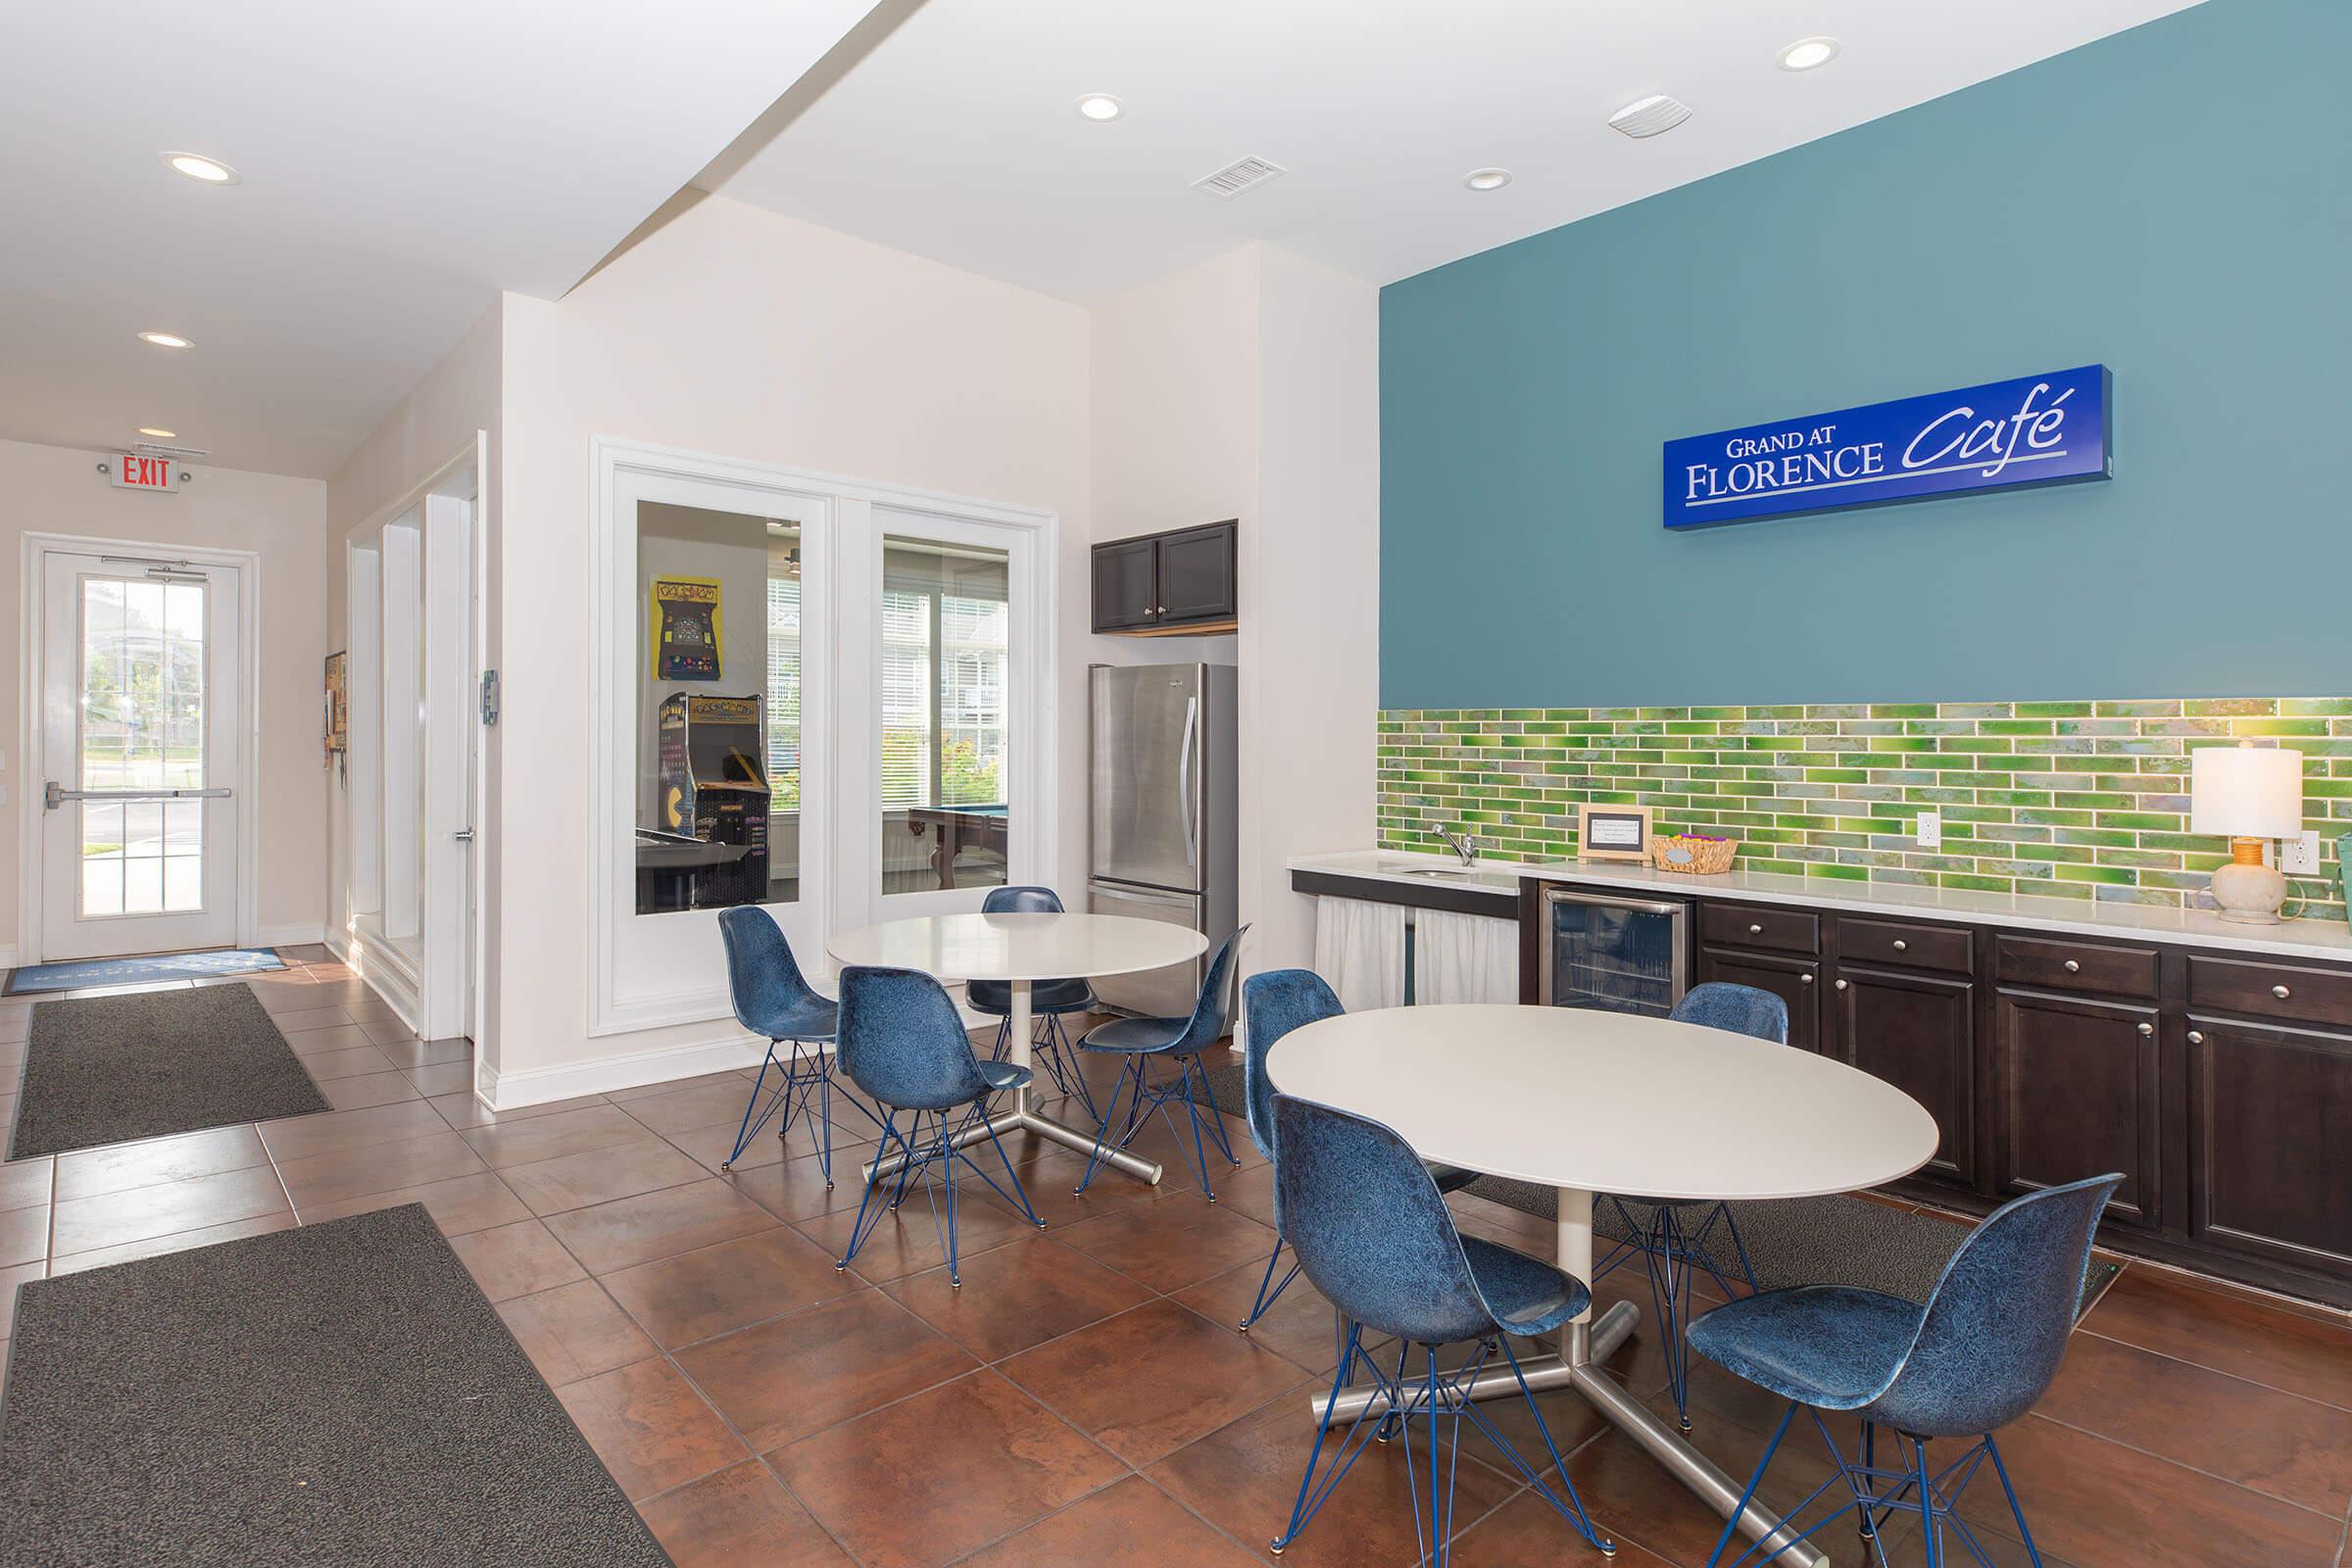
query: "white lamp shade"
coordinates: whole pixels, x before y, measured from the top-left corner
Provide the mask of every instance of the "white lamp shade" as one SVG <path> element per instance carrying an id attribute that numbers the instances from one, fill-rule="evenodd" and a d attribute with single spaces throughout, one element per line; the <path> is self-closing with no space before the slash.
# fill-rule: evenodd
<path id="1" fill-rule="evenodd" d="M 2208 747 L 2191 754 L 2191 833 L 2249 838 L 2293 838 L 2301 833 L 2303 809 L 2303 754 L 2297 751 L 2279 748 Z"/>

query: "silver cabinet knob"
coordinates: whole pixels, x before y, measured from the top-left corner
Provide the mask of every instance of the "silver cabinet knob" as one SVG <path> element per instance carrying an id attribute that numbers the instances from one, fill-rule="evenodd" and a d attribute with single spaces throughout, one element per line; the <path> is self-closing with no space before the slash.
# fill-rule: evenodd
<path id="1" fill-rule="evenodd" d="M 1893 950 L 1897 952 L 1907 951 L 1908 946 L 1907 941 L 1900 939 L 1895 939 L 1892 944 Z"/>
<path id="2" fill-rule="evenodd" d="M 1754 935 L 1762 934 L 1764 927 L 1759 923 L 1752 923 L 1747 927 L 1749 934 Z"/>
<path id="3" fill-rule="evenodd" d="M 2138 1033 L 2143 1037 L 2152 1037 L 2155 1031 L 2153 1023 L 2143 1021 L 2136 1025 Z"/>
<path id="4" fill-rule="evenodd" d="M 2193 1045 L 2201 1045 L 2205 1043 L 2205 1036 L 2202 1031 L 2192 1030 L 2186 1034 L 2186 1041 Z"/>
<path id="5" fill-rule="evenodd" d="M 2079 972 L 2081 968 L 2079 960 L 2069 958 L 2064 961 L 2064 968 L 2069 972 Z"/>
<path id="6" fill-rule="evenodd" d="M 2291 994 L 2288 987 L 2282 984 L 2273 986 L 2270 991 L 2277 1000 L 2287 1000 Z"/>
<path id="7" fill-rule="evenodd" d="M 1806 973 L 1799 976 L 1799 980 L 1800 984 L 1809 986 L 1813 984 L 1815 980 L 1815 976 L 1810 973 Z"/>
<path id="8" fill-rule="evenodd" d="M 1845 979 L 1841 978 L 1835 982 L 1835 988 L 1841 991 L 1848 989 L 1848 983 Z"/>

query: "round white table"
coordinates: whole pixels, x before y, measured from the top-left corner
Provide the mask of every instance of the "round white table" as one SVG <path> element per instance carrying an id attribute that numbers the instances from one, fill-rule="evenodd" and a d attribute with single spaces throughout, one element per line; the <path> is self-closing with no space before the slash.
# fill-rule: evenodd
<path id="1" fill-rule="evenodd" d="M 1429 1160 L 1557 1189 L 1557 1263 L 1567 1274 L 1591 1281 L 1593 1194 L 1694 1200 L 1787 1199 L 1858 1191 L 1905 1176 L 1932 1157 L 1939 1135 L 1927 1110 L 1897 1089 L 1832 1058 L 1728 1032 L 1652 1017 L 1559 1007 L 1459 1004 L 1382 1008 L 1302 1025 L 1273 1046 L 1265 1070 L 1278 1090 L 1385 1122 Z M 1563 1329 L 1559 1357 L 1522 1361 L 1533 1388 L 1574 1388 L 1723 1515 L 1738 1507 L 1740 1488 L 1599 1367 L 1632 1331 L 1640 1313 L 1623 1301 L 1594 1322 L 1589 1312 Z M 1741 1519 L 1741 1532 L 1758 1541 L 1783 1529 L 1769 1513 L 1752 1505 Z M 1369 1389 L 1334 1400 L 1334 1414 L 1345 1418 L 1377 1401 Z M 1515 1392 L 1507 1369 L 1491 1389 L 1483 1378 L 1474 1398 Z M 1820 1554 L 1800 1543 L 1783 1560 L 1816 1564 Z"/>
<path id="2" fill-rule="evenodd" d="M 1008 1060 L 1027 1067 L 1031 1061 L 1033 985 L 1037 981 L 1137 972 L 1187 962 L 1207 949 L 1206 937 L 1195 930 L 1152 920 L 1087 913 L 974 913 L 912 917 L 842 933 L 828 941 L 828 952 L 838 964 L 917 969 L 944 980 L 1007 981 L 1010 998 Z M 1030 1108 L 1026 1089 L 1013 1091 L 1008 1107 L 991 1116 L 990 1126 L 999 1134 L 1025 1129 L 1084 1153 L 1094 1151 L 1098 1131 L 1077 1129 Z M 1159 1181 L 1161 1166 L 1125 1151 L 1113 1150 L 1104 1153 L 1105 1162 L 1150 1184 Z M 903 1156 L 893 1154 L 866 1168 L 866 1178 L 890 1174 Z M 974 1127 L 970 1138 L 987 1137 L 989 1128 Z"/>

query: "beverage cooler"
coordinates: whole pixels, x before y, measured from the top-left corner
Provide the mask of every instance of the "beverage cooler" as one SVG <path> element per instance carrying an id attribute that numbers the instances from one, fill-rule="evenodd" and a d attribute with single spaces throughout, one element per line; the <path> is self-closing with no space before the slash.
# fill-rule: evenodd
<path id="1" fill-rule="evenodd" d="M 1689 962 L 1690 905 L 1674 900 L 1650 900 L 1547 883 L 1537 899 L 1539 1004 L 1666 1017 L 1685 994 Z"/>

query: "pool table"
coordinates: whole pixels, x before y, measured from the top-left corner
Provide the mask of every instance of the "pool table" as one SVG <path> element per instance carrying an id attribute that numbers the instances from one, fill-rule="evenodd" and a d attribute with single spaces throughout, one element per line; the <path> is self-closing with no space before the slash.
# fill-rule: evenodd
<path id="1" fill-rule="evenodd" d="M 966 849 L 993 851 L 1000 856 L 1007 856 L 1009 807 L 1005 804 L 907 808 L 906 817 L 909 832 L 917 833 L 930 827 L 934 842 L 931 859 L 941 890 L 956 888 L 955 870 L 957 854 Z"/>

